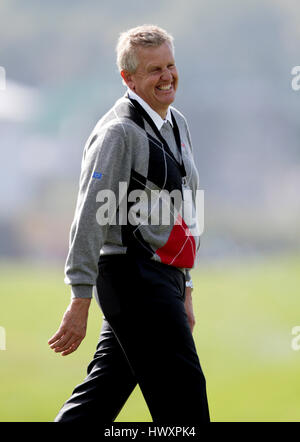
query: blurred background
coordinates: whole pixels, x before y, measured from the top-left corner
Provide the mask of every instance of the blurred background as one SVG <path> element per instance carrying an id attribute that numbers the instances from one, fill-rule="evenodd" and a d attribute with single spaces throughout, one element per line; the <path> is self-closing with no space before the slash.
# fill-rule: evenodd
<path id="1" fill-rule="evenodd" d="M 200 187 L 205 193 L 205 225 L 199 261 L 192 274 L 195 281 L 194 302 L 197 321 L 194 336 L 206 378 L 212 421 L 298 421 L 300 417 L 300 349 L 293 344 L 292 328 L 300 324 L 300 301 L 298 296 L 300 277 L 300 202 L 299 198 L 300 182 L 300 92 L 292 88 L 292 67 L 300 65 L 300 4 L 295 0 L 171 0 L 146 2 L 113 0 L 109 2 L 83 1 L 2 0 L 0 4 L 0 66 L 5 69 L 5 87 L 0 88 L 0 325 L 6 331 L 5 344 L 0 345 L 0 421 L 51 421 L 76 384 L 85 376 L 85 368 L 94 352 L 102 320 L 95 302 L 91 308 L 88 335 L 76 353 L 64 358 L 51 353 L 46 342 L 56 331 L 69 300 L 69 288 L 63 284 L 63 268 L 68 249 L 68 237 L 76 202 L 83 145 L 97 121 L 125 91 L 115 64 L 115 46 L 120 32 L 143 23 L 154 23 L 166 29 L 175 37 L 176 59 L 180 80 L 175 106 L 187 116 L 194 146 L 194 153 L 200 176 Z M 125 421 L 144 421 L 151 420 L 140 391 L 136 390 L 117 419 Z"/>

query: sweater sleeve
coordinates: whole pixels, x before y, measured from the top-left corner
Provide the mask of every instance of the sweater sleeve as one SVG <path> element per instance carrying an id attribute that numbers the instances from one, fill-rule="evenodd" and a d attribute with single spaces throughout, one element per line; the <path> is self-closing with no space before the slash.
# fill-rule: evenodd
<path id="1" fill-rule="evenodd" d="M 193 145 L 191 136 L 189 128 L 187 121 L 184 116 L 184 120 L 187 137 L 190 147 L 192 156 L 193 158 Z M 192 278 L 189 269 L 185 269 L 186 282 L 187 281 L 192 281 Z M 200 237 L 199 239 L 196 251 L 195 250 L 196 256 L 196 262 L 199 257 L 199 253 L 201 241 Z M 199 181 L 197 184 L 197 188 L 199 188 Z"/>
<path id="2" fill-rule="evenodd" d="M 85 148 L 82 161 L 79 189 L 75 213 L 71 227 L 69 243 L 69 251 L 65 266 L 65 283 L 72 286 L 72 297 L 91 298 L 93 287 L 96 283 L 98 272 L 98 262 L 101 248 L 105 242 L 110 224 L 115 216 L 117 205 L 119 182 L 129 182 L 131 170 L 131 152 L 128 148 L 126 141 L 126 135 L 122 125 L 115 124 L 101 129 L 91 137 L 92 141 Z M 99 211 L 105 202 L 109 208 L 107 222 L 103 222 L 103 212 Z"/>
<path id="3" fill-rule="evenodd" d="M 192 279 L 190 273 L 189 269 L 185 269 L 185 273 L 186 281 L 190 281 Z"/>

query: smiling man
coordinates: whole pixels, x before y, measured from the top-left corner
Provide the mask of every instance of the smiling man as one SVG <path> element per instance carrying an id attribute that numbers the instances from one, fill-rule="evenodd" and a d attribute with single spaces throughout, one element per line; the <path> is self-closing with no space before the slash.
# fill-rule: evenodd
<path id="1" fill-rule="evenodd" d="M 157 47 L 137 47 L 136 53 L 139 63 L 134 73 L 127 69 L 121 70 L 121 75 L 125 83 L 128 85 L 129 89 L 133 91 L 164 119 L 171 103 L 174 101 L 178 83 L 178 75 L 175 63 L 174 54 L 170 42 L 166 42 Z"/>
<path id="2" fill-rule="evenodd" d="M 195 211 L 195 197 L 198 186 L 198 174 L 193 160 L 191 140 L 186 120 L 181 113 L 172 106 L 178 85 L 178 76 L 174 56 L 173 38 L 164 30 L 156 26 L 144 25 L 122 33 L 117 44 L 117 64 L 127 92 L 97 124 L 85 145 L 76 211 L 70 234 L 70 247 L 65 269 L 65 282 L 71 285 L 71 302 L 56 333 L 49 341 L 50 348 L 66 356 L 77 349 L 85 335 L 93 287 L 96 299 L 104 315 L 100 337 L 94 357 L 88 367 L 87 376 L 81 384 L 77 386 L 56 417 L 56 422 L 90 421 L 106 423 L 113 422 L 136 385 L 140 387 L 154 422 L 179 424 L 209 422 L 205 380 L 197 354 L 192 334 L 195 322 L 192 303 L 192 283 L 189 270 L 193 268 L 200 241 L 197 232 L 182 211 L 182 205 Z M 160 206 L 172 214 L 169 224 L 162 223 L 159 216 L 155 217 L 155 223 L 147 222 Z M 166 192 L 180 195 L 175 200 L 162 198 Z M 104 201 L 103 195 L 111 196 L 113 204 Z M 140 222 L 130 223 L 130 215 Z M 186 205 L 185 194 L 192 196 Z M 149 203 L 144 204 L 142 194 Z"/>

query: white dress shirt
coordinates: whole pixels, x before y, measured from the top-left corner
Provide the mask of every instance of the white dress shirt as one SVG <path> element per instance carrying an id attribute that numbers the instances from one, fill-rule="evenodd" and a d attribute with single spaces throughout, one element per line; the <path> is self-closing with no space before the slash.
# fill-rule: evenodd
<path id="1" fill-rule="evenodd" d="M 173 125 L 171 115 L 170 107 L 168 107 L 167 114 L 165 119 L 162 119 L 160 115 L 149 106 L 142 98 L 129 88 L 127 90 L 129 98 L 135 99 L 144 109 L 149 115 L 154 122 L 158 129 L 160 131 L 162 127 L 165 122 L 169 121 L 169 122 L 173 128 Z"/>

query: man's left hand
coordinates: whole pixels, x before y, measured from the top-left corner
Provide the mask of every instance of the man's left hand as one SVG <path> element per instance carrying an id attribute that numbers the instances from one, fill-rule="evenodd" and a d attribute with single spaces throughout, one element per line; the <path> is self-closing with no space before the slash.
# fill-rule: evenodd
<path id="1" fill-rule="evenodd" d="M 192 333 L 195 325 L 195 319 L 192 302 L 192 288 L 188 287 L 186 287 L 185 292 L 186 297 L 185 298 L 185 309 L 187 314 L 188 320 L 190 327 Z"/>

